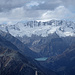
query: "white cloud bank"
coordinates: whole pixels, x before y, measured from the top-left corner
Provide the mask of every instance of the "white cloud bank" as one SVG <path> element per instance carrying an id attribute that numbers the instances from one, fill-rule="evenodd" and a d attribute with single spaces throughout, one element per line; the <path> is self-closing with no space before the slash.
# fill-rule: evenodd
<path id="1" fill-rule="evenodd" d="M 50 11 L 51 10 L 48 11 L 43 14 L 42 15 L 42 19 L 46 20 L 47 19 L 59 19 L 57 20 L 61 19 L 70 20 L 75 20 L 75 14 L 73 13 L 69 10 L 63 6 L 60 6 L 55 9 L 56 10 Z"/>
<path id="2" fill-rule="evenodd" d="M 20 7 L 10 10 L 12 11 L 4 12 L 0 12 L 0 23 L 6 22 L 10 23 L 19 21 L 32 20 L 41 20 L 46 21 L 44 20 L 58 19 L 72 20 L 74 21 L 75 19 L 75 14 L 73 13 L 69 10 L 63 6 L 60 6 L 58 7 L 54 10 L 30 10 L 23 8 L 25 7 L 22 7 L 18 8 Z M 35 3 L 34 2 L 34 4 L 35 4 Z"/>

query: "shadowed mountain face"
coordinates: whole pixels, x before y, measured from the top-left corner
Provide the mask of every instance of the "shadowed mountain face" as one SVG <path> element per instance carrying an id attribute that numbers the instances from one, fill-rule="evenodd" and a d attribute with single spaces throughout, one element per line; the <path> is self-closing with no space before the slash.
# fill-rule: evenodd
<path id="1" fill-rule="evenodd" d="M 2 31 L 0 31 L 0 35 L 4 38 L 9 41 L 16 46 L 19 50 L 18 51 L 22 53 L 22 54 L 26 56 L 32 57 L 35 58 L 33 57 L 38 57 L 40 56 L 36 53 L 32 51 L 24 44 L 19 40 L 8 33 L 6 33 Z"/>
<path id="2" fill-rule="evenodd" d="M 38 75 L 56 75 L 55 71 L 56 72 L 60 74 L 58 75 L 75 75 L 75 37 L 67 36 L 69 37 L 59 37 L 56 33 L 49 35 L 46 37 L 44 37 L 33 35 L 30 37 L 25 36 L 23 37 L 18 37 L 16 38 L 12 36 L 8 33 L 7 33 L 0 31 L 0 36 L 1 34 L 0 39 L 0 69 L 1 69 L 0 71 L 1 75 L 6 75 L 4 74 L 9 75 L 32 75 L 30 74 L 34 75 L 35 73 L 35 71 L 36 67 L 38 71 Z M 44 62 L 40 62 L 40 64 L 36 62 L 33 58 L 34 58 L 36 57 L 48 57 L 48 59 Z M 12 51 L 12 50 L 16 50 L 17 51 Z M 42 65 L 43 67 L 40 66 Z M 31 56 L 32 58 L 30 58 Z M 52 70 L 54 71 L 51 71 Z"/>
<path id="3" fill-rule="evenodd" d="M 0 75 L 35 75 L 35 71 L 37 68 L 38 74 L 39 75 L 45 75 L 43 72 L 34 65 L 25 57 L 19 53 L 15 51 L 5 48 L 0 46 Z"/>
<path id="4" fill-rule="evenodd" d="M 55 72 L 50 70 L 48 71 L 44 68 L 36 61 L 33 59 L 29 57 L 23 56 L 20 52 L 19 54 L 18 50 L 16 50 L 18 51 L 14 50 L 14 47 L 18 48 L 11 43 L 2 37 L 0 35 L 0 75 L 35 75 L 35 71 L 37 70 L 38 75 L 57 75 Z"/>
<path id="5" fill-rule="evenodd" d="M 62 53 L 62 54 L 48 58 L 48 60 L 46 62 L 42 63 L 41 64 L 46 67 L 50 69 L 59 73 L 59 75 L 75 75 L 75 44 L 73 45 Z"/>
<path id="6" fill-rule="evenodd" d="M 47 57 L 51 56 L 55 56 L 60 54 L 64 52 L 66 48 L 67 49 L 69 47 L 67 43 L 61 38 L 55 38 L 51 39 L 51 41 L 49 43 L 48 42 L 45 48 L 40 52 L 41 54 Z"/>
<path id="7" fill-rule="evenodd" d="M 24 57 L 23 55 L 18 52 L 16 51 L 18 51 L 17 47 L 13 45 L 13 44 L 2 37 L 0 35 L 0 75 L 17 75 L 15 74 L 20 75 L 35 75 L 35 69 L 37 69 L 36 65 L 35 67 L 36 64 L 33 65 L 31 62 L 32 61 L 29 61 L 28 57 Z M 39 70 L 37 71 L 39 71 L 39 75 L 44 75 L 44 73 Z"/>
<path id="8" fill-rule="evenodd" d="M 23 56 L 23 55 L 16 51 L 11 50 L 7 48 L 1 47 L 0 45 L 0 75 L 35 75 L 35 71 L 37 71 L 38 75 L 58 75 L 54 72 L 50 70 L 48 72 L 47 69 L 41 67 L 40 64 L 39 64 L 34 60 L 32 60 L 28 58 Z"/>
<path id="9" fill-rule="evenodd" d="M 37 36 L 33 35 L 32 37 L 26 37 L 26 36 L 22 38 L 18 37 L 16 38 L 11 35 L 8 33 L 7 33 L 0 31 L 1 36 L 3 37 L 15 45 L 19 50 L 22 54 L 35 58 L 40 57 L 44 57 L 55 56 L 61 54 L 70 46 L 75 43 L 75 37 L 69 37 L 71 36 L 67 37 L 61 37 L 61 38 L 55 33 L 46 37 Z"/>
<path id="10" fill-rule="evenodd" d="M 19 50 L 17 47 L 10 42 L 5 39 L 1 36 L 0 37 L 0 46 L 3 46 L 11 49 L 18 50 Z"/>
<path id="11" fill-rule="evenodd" d="M 1 24 L 0 26 L 0 30 L 7 32 L 7 34 L 5 34 L 1 32 L 1 35 L 7 39 L 9 42 L 10 40 L 12 44 L 13 43 L 23 54 L 28 55 L 29 53 L 29 57 L 31 55 L 33 57 L 39 57 L 37 56 L 41 57 L 39 56 L 43 57 L 48 56 L 46 57 L 50 56 L 54 56 L 62 53 L 72 44 L 72 38 L 73 36 L 75 40 L 75 23 L 70 21 L 60 20 L 49 20 L 51 21 L 44 22 L 38 21 L 40 22 L 36 21 L 30 21 L 23 23 L 24 22 L 19 22 L 13 25 L 9 25 L 5 24 L 6 25 Z M 17 39 L 13 38 L 16 37 L 19 39 Z M 70 38 L 67 37 L 71 37 L 71 41 Z M 11 34 L 12 36 L 9 35 Z M 13 35 L 14 37 L 12 37 Z M 32 52 L 33 51 L 35 52 Z"/>
<path id="12" fill-rule="evenodd" d="M 21 38 L 22 37 L 16 37 L 25 44 L 33 51 L 37 53 L 40 53 L 42 49 L 43 50 L 51 40 L 53 38 L 59 38 L 59 36 L 55 33 L 53 34 L 52 34 L 46 37 L 44 37 L 33 35 L 30 37 L 25 36 Z"/>
<path id="13" fill-rule="evenodd" d="M 46 57 L 55 56 L 63 53 L 67 48 L 73 44 L 75 44 L 75 37 L 70 37 L 72 36 L 66 37 L 60 37 L 55 33 L 53 34 L 52 34 L 46 37 L 43 37 L 34 35 L 30 37 L 27 37 L 25 36 L 21 38 L 22 37 L 18 37 L 18 39 L 24 43 L 33 51 L 40 54 L 41 57 Z"/>

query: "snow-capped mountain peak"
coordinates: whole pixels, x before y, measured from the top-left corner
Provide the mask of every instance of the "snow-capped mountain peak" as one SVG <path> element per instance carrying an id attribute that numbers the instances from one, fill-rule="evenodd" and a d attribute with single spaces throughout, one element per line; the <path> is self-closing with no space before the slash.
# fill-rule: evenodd
<path id="1" fill-rule="evenodd" d="M 31 37 L 32 35 L 36 35 L 44 37 L 48 36 L 50 34 L 57 33 L 57 35 L 59 35 L 61 37 L 71 36 L 75 36 L 75 23 L 74 23 L 70 21 L 55 20 L 51 20 L 51 21 L 44 22 L 38 21 L 40 22 L 36 21 L 29 21 L 25 23 L 19 22 L 13 25 L 5 25 L 1 24 L 0 26 L 0 30 L 7 32 L 8 32 L 12 35 L 16 37 L 18 37 L 16 36 L 22 37 L 26 35 L 26 36 Z"/>

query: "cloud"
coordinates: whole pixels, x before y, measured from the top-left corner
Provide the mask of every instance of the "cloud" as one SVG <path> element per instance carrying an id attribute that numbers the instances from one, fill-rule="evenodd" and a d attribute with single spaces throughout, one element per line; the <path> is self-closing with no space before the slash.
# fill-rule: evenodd
<path id="1" fill-rule="evenodd" d="M 53 10 L 60 5 L 61 1 L 57 0 L 58 1 L 54 0 L 42 0 L 44 1 L 40 0 L 35 0 L 37 1 L 32 1 L 27 4 L 26 6 L 29 8 L 30 6 L 30 9 L 35 10 Z"/>
<path id="2" fill-rule="evenodd" d="M 74 8 L 75 6 L 75 0 L 0 0 L 0 12 L 4 12 L 17 8 L 24 7 L 25 9 L 29 9 L 29 8 L 33 10 L 53 10 L 59 6 L 63 5 L 69 9 L 73 10 L 70 8 Z"/>
<path id="3" fill-rule="evenodd" d="M 0 0 L 0 22 L 8 22 L 10 24 L 12 20 L 12 22 L 17 21 L 24 20 L 22 21 L 27 20 L 42 20 L 57 19 L 62 19 L 71 20 L 75 20 L 74 16 L 75 18 L 75 9 L 74 11 L 75 7 L 74 9 L 75 5 L 75 0 Z"/>
<path id="4" fill-rule="evenodd" d="M 38 6 L 40 4 L 38 2 L 32 1 L 31 2 L 26 4 L 26 6 L 30 9 L 34 6 Z"/>
<path id="5" fill-rule="evenodd" d="M 0 22 L 4 22 L 3 21 L 7 22 L 8 20 L 8 22 L 11 21 L 18 21 L 31 20 L 35 20 L 39 19 L 41 15 L 46 11 L 42 10 L 44 11 L 38 10 L 35 11 L 31 10 L 25 10 L 24 7 L 19 7 L 21 8 L 17 8 L 10 10 L 12 11 L 6 12 L 1 12 L 0 15 Z"/>
<path id="6" fill-rule="evenodd" d="M 45 20 L 58 19 L 72 20 L 75 20 L 75 14 L 73 13 L 69 10 L 63 6 L 60 6 L 55 9 L 53 10 L 34 10 L 36 11 L 32 10 L 25 10 L 24 7 L 16 8 L 11 10 L 11 11 L 4 13 L 6 12 L 1 12 L 0 15 L 0 22 L 4 22 L 4 21 L 9 23 L 14 22 L 20 21 L 31 20 Z"/>
<path id="7" fill-rule="evenodd" d="M 66 8 L 75 13 L 75 0 L 61 0 L 61 5 L 65 6 Z"/>
<path id="8" fill-rule="evenodd" d="M 16 8 L 19 8 L 25 6 L 27 2 L 31 1 L 29 0 L 0 0 L 0 12 L 6 12 Z"/>
<path id="9" fill-rule="evenodd" d="M 60 5 L 60 1 L 58 0 L 42 0 L 44 1 L 40 0 L 0 0 L 0 12 L 6 12 L 11 10 L 15 8 L 19 8 L 24 6 L 25 10 L 26 9 L 32 8 L 30 9 L 34 10 L 32 9 L 36 10 L 34 9 L 39 10 L 47 10 L 51 9 L 52 10 L 58 6 Z"/>
<path id="10" fill-rule="evenodd" d="M 24 7 L 20 7 L 22 8 L 18 8 L 14 9 L 7 14 L 11 13 L 10 14 L 8 17 L 10 18 L 17 19 L 23 20 L 21 19 L 28 20 L 34 20 L 40 18 L 40 17 L 44 12 L 45 11 L 38 10 L 32 11 L 34 10 L 25 10 Z"/>
<path id="11" fill-rule="evenodd" d="M 66 8 L 64 6 L 60 6 L 58 7 L 54 10 L 53 11 L 49 11 L 45 12 L 42 16 L 42 19 L 59 19 L 57 20 L 61 19 L 65 20 L 63 19 L 68 20 L 75 20 L 75 14 L 71 12 Z"/>
<path id="12" fill-rule="evenodd" d="M 60 0 L 62 1 L 62 5 L 63 4 L 66 6 L 75 6 L 75 0 Z"/>

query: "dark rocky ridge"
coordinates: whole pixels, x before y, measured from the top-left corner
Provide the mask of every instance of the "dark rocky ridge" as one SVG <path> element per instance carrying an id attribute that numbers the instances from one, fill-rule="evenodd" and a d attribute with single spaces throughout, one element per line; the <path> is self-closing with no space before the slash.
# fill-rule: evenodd
<path id="1" fill-rule="evenodd" d="M 11 49 L 16 50 L 18 51 L 19 49 L 13 44 L 5 39 L 0 35 L 0 46 L 3 46 Z"/>
<path id="2" fill-rule="evenodd" d="M 10 42 L 5 39 L 1 36 L 0 37 L 1 41 L 0 39 L 0 75 L 35 75 L 35 71 L 37 70 L 38 71 L 38 75 L 57 75 L 55 72 L 50 70 L 48 71 L 38 63 L 38 62 L 31 58 L 24 55 L 24 56 L 20 53 L 19 53 L 17 49 L 17 51 L 13 49 L 15 48 L 12 48 L 15 46 Z M 8 44 L 9 42 L 9 46 Z"/>
<path id="3" fill-rule="evenodd" d="M 5 48 L 0 46 L 0 74 L 3 75 L 35 75 L 35 70 L 37 69 L 38 72 L 39 70 L 38 75 L 45 75 L 43 72 L 30 62 L 29 60 L 19 53 L 15 51 Z"/>
<path id="4" fill-rule="evenodd" d="M 40 56 L 36 53 L 32 51 L 24 44 L 19 40 L 11 35 L 11 34 L 3 32 L 4 31 L 0 31 L 0 35 L 4 38 L 9 41 L 16 46 L 19 50 L 17 50 L 23 54 L 23 55 L 28 56 L 34 58 L 34 57 L 38 57 Z"/>

